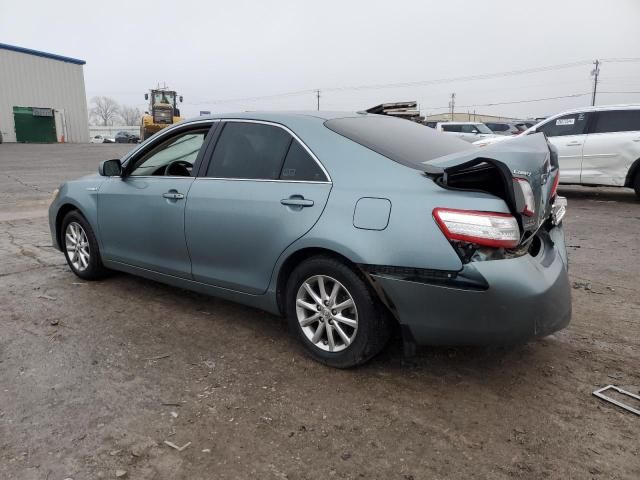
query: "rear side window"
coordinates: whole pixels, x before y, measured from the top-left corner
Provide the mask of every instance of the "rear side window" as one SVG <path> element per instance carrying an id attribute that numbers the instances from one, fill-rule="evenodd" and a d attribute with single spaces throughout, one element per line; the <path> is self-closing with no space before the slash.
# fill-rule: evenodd
<path id="1" fill-rule="evenodd" d="M 229 122 L 225 125 L 215 148 L 206 176 L 220 178 L 263 179 L 278 179 L 280 174 L 284 159 L 292 139 L 291 135 L 281 128 L 274 126 L 256 123 L 242 122 Z"/>
<path id="2" fill-rule="evenodd" d="M 355 117 L 338 118 L 326 121 L 324 125 L 331 130 L 375 152 L 403 165 L 421 170 L 425 167 L 421 163 L 446 155 L 477 148 L 471 144 L 453 136 L 443 134 L 423 125 L 408 120 L 376 115 L 364 115 Z"/>
<path id="3" fill-rule="evenodd" d="M 588 113 L 575 113 L 566 115 L 553 119 L 537 128 L 536 131 L 540 132 L 544 132 L 547 137 L 551 137 L 573 135 L 578 135 L 586 133 L 586 126 L 588 121 L 589 115 Z"/>
<path id="4" fill-rule="evenodd" d="M 501 132 L 508 131 L 510 128 L 508 124 L 500 123 L 492 123 L 490 124 L 485 124 L 493 131 L 497 131 Z"/>
<path id="5" fill-rule="evenodd" d="M 640 131 L 640 110 L 613 110 L 611 111 L 602 111 L 597 114 L 597 119 L 596 124 L 593 130 L 593 133 L 608 133 L 615 132 Z"/>
<path id="6" fill-rule="evenodd" d="M 286 156 L 280 177 L 281 180 L 312 181 L 329 181 L 317 163 L 302 146 L 298 141 L 293 140 Z"/>

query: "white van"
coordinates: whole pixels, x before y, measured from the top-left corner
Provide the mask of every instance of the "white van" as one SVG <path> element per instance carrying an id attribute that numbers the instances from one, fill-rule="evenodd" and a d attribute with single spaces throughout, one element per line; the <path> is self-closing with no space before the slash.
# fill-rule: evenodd
<path id="1" fill-rule="evenodd" d="M 560 183 L 599 186 L 615 186 L 633 188 L 640 198 L 640 105 L 621 105 L 619 106 L 608 106 L 588 107 L 564 112 L 548 118 L 526 130 L 523 135 L 531 133 L 544 132 L 558 152 L 560 168 Z M 492 144 L 494 140 L 483 140 L 473 143 L 480 146 Z"/>

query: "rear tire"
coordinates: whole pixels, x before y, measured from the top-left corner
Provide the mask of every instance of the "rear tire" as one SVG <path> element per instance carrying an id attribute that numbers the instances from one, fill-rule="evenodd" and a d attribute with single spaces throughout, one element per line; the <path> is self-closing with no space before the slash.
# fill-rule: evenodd
<path id="1" fill-rule="evenodd" d="M 306 260 L 296 267 L 289 277 L 285 294 L 286 312 L 291 332 L 302 344 L 309 355 L 317 361 L 336 368 L 347 368 L 362 364 L 380 352 L 388 342 L 392 330 L 387 312 L 361 276 L 345 263 L 328 256 L 316 256 Z"/>
<path id="2" fill-rule="evenodd" d="M 97 240 L 91 226 L 80 212 L 74 210 L 68 213 L 63 219 L 61 229 L 61 246 L 70 269 L 79 277 L 85 280 L 97 280 L 105 277 L 109 272 L 102 263 Z"/>
<path id="3" fill-rule="evenodd" d="M 640 172 L 638 172 L 635 177 L 633 187 L 635 191 L 636 196 L 640 199 Z"/>

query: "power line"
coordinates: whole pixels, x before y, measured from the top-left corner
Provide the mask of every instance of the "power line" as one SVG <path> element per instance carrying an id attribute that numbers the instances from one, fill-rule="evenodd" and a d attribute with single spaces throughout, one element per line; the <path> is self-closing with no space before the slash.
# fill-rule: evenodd
<path id="1" fill-rule="evenodd" d="M 480 80 L 542 72 L 588 65 L 592 63 L 589 61 L 575 62 L 541 67 L 484 74 L 426 80 L 409 82 L 354 86 L 348 87 L 336 87 L 322 89 L 326 91 L 363 90 L 390 88 L 398 88 L 414 86 L 420 86 L 456 82 Z"/>
<path id="2" fill-rule="evenodd" d="M 322 88 L 324 92 L 372 90 L 392 88 L 401 88 L 459 82 L 473 81 L 530 74 L 584 66 L 592 64 L 591 60 L 574 62 L 516 70 L 464 76 L 407 82 L 353 86 Z M 317 89 L 311 89 L 249 97 L 226 99 L 211 100 L 196 102 L 184 102 L 191 105 L 212 104 L 229 104 L 264 100 L 301 95 L 313 94 L 317 94 Z M 640 62 L 640 57 L 633 57 L 629 58 L 606 58 L 599 61 L 601 62 L 613 63 L 624 62 Z"/>
<path id="3" fill-rule="evenodd" d="M 579 93 L 567 95 L 541 98 L 512 101 L 497 102 L 482 104 L 460 105 L 457 107 L 462 109 L 466 108 L 481 107 L 485 107 L 506 105 L 526 103 L 530 103 L 542 101 L 562 99 L 567 98 L 576 98 L 592 94 L 589 92 L 585 93 Z M 450 104 L 449 106 L 433 107 L 421 107 L 421 110 L 433 110 L 450 109 Z"/>

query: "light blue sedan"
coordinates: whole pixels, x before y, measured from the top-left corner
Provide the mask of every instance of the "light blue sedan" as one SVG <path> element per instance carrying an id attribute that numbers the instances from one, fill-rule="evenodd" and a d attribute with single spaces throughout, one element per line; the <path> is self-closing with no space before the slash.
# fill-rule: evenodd
<path id="1" fill-rule="evenodd" d="M 312 357 L 333 367 L 350 367 L 364 362 L 382 350 L 395 327 L 399 329 L 409 352 L 420 344 L 477 344 L 518 342 L 552 333 L 569 324 L 571 305 L 562 221 L 567 201 L 555 194 L 559 176 L 557 157 L 541 133 L 481 149 L 413 122 L 379 115 L 314 112 L 310 113 L 251 113 L 191 119 L 161 131 L 119 160 L 102 161 L 98 174 L 63 183 L 50 206 L 49 218 L 53 244 L 63 252 L 73 273 L 86 280 L 102 279 L 109 270 L 118 270 L 249 305 L 288 317 L 291 330 Z"/>

